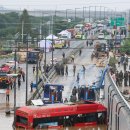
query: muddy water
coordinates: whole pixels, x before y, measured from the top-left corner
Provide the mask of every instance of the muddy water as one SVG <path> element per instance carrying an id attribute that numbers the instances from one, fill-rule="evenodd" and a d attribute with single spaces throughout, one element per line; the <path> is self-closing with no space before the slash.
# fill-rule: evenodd
<path id="1" fill-rule="evenodd" d="M 105 125 L 100 125 L 96 126 L 92 126 L 80 127 L 70 127 L 59 129 L 50 129 L 51 130 L 107 130 L 107 126 Z M 43 129 L 35 129 L 37 130 L 41 130 Z M 16 129 L 19 130 L 24 130 L 22 129 Z M 44 129 L 44 130 L 48 130 L 48 129 Z"/>

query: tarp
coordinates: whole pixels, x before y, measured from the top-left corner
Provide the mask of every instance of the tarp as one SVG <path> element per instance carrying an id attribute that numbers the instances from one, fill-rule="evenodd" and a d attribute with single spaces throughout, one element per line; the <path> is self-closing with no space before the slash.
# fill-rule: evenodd
<path id="1" fill-rule="evenodd" d="M 52 34 L 50 34 L 50 35 L 45 38 L 49 40 L 55 39 L 54 40 L 58 39 L 58 37 Z"/>
<path id="2" fill-rule="evenodd" d="M 52 45 L 52 41 L 48 40 L 44 40 L 46 39 L 42 40 L 38 43 L 38 45 L 39 47 L 45 49 L 45 46 L 46 46 L 46 52 L 49 52 L 50 48 L 51 50 Z M 45 44 L 46 44 L 46 45 L 45 45 Z"/>

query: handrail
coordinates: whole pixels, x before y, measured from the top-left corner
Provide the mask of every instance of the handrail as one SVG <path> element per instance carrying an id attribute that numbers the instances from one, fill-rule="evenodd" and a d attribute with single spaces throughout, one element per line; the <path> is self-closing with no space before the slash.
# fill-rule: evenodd
<path id="1" fill-rule="evenodd" d="M 123 96 L 122 95 L 117 86 L 112 78 L 110 72 L 109 75 L 108 73 L 109 77 L 114 85 L 115 88 L 117 92 L 126 105 L 129 109 L 130 111 L 130 106 Z"/>

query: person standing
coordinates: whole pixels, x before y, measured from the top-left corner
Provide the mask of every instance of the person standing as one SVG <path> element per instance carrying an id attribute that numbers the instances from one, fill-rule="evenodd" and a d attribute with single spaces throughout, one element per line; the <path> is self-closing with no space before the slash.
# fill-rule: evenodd
<path id="1" fill-rule="evenodd" d="M 35 65 L 33 65 L 33 75 L 35 71 Z"/>
<path id="2" fill-rule="evenodd" d="M 124 73 L 126 71 L 126 67 L 127 65 L 126 60 L 123 65 L 124 67 Z"/>
<path id="3" fill-rule="evenodd" d="M 68 77 L 68 65 L 66 65 L 66 74 Z"/>
<path id="4" fill-rule="evenodd" d="M 82 65 L 83 69 L 83 73 L 85 77 L 85 73 L 86 69 L 84 65 Z"/>
<path id="5" fill-rule="evenodd" d="M 21 79 L 19 77 L 18 79 L 18 89 L 20 89 L 21 83 Z"/>
<path id="6" fill-rule="evenodd" d="M 33 82 L 32 80 L 30 85 L 31 91 L 29 92 L 33 92 Z"/>
<path id="7" fill-rule="evenodd" d="M 81 56 L 82 52 L 81 48 L 79 51 L 79 56 Z"/>
<path id="8" fill-rule="evenodd" d="M 74 87 L 72 91 L 72 95 L 75 96 L 76 96 L 77 92 L 77 90 L 75 86 Z"/>
<path id="9" fill-rule="evenodd" d="M 8 87 L 6 90 L 6 102 L 8 102 L 9 103 L 10 91 Z"/>
<path id="10" fill-rule="evenodd" d="M 71 62 L 75 63 L 74 62 L 74 54 L 72 54 L 71 57 Z"/>
<path id="11" fill-rule="evenodd" d="M 88 47 L 88 39 L 86 42 L 86 46 Z"/>
<path id="12" fill-rule="evenodd" d="M 22 77 L 24 83 L 25 81 L 25 74 L 23 70 L 22 72 Z"/>
<path id="13" fill-rule="evenodd" d="M 63 51 L 62 55 L 64 59 L 65 57 L 65 53 Z"/>
<path id="14" fill-rule="evenodd" d="M 74 63 L 73 68 L 73 76 L 75 76 L 76 69 L 76 65 Z"/>
<path id="15" fill-rule="evenodd" d="M 77 82 L 78 84 L 80 79 L 79 76 L 79 72 L 77 75 Z"/>
<path id="16" fill-rule="evenodd" d="M 125 71 L 124 76 L 124 85 L 126 88 L 128 79 L 128 75 L 127 71 Z"/>
<path id="17" fill-rule="evenodd" d="M 119 74 L 117 70 L 116 75 L 116 85 L 119 86 L 120 86 L 119 79 Z"/>
<path id="18" fill-rule="evenodd" d="M 122 69 L 119 73 L 119 78 L 120 86 L 122 86 L 123 78 L 123 74 Z"/>
<path id="19" fill-rule="evenodd" d="M 130 70 L 128 73 L 129 85 L 130 88 Z"/>

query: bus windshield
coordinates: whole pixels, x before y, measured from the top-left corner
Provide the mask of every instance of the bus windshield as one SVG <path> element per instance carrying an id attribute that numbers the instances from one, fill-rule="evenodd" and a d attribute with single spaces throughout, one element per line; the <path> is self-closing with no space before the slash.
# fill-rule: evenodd
<path id="1" fill-rule="evenodd" d="M 17 115 L 16 120 L 17 122 L 22 124 L 27 125 L 28 123 L 28 119 L 24 117 L 18 116 Z"/>

